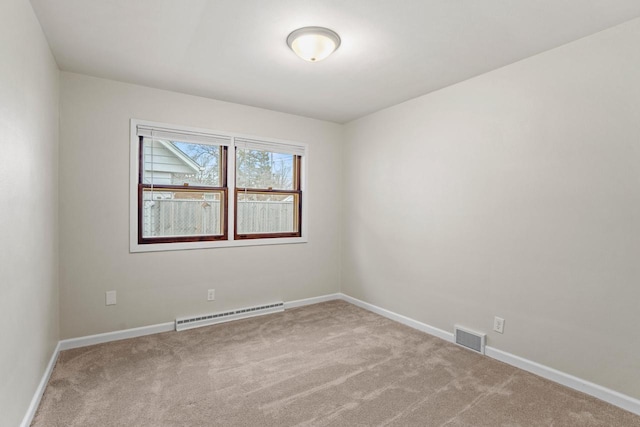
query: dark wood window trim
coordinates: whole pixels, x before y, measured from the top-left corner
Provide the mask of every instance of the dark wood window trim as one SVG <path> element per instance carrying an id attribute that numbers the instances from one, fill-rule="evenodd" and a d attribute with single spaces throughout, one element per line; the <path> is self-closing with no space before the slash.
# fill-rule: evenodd
<path id="1" fill-rule="evenodd" d="M 221 168 L 220 166 L 221 187 L 195 186 L 165 185 L 153 185 L 143 183 L 144 165 L 144 136 L 139 136 L 138 181 L 138 244 L 171 243 L 212 241 L 228 240 L 228 211 L 227 160 L 228 148 L 225 146 L 221 146 Z M 145 189 L 152 189 L 159 191 L 201 192 L 218 193 L 222 194 L 221 200 L 222 208 L 221 224 L 222 234 L 218 235 L 171 236 L 153 237 L 143 237 L 143 194 Z"/>
<path id="2" fill-rule="evenodd" d="M 303 195 L 301 189 L 301 156 L 295 154 L 294 159 L 293 184 L 294 189 L 288 190 L 251 188 L 235 187 L 234 204 L 234 240 L 259 239 L 282 238 L 302 237 L 302 199 Z M 294 222 L 296 231 L 292 232 L 266 233 L 238 233 L 238 196 L 240 193 L 253 194 L 271 194 L 294 195 L 297 200 L 297 205 L 294 214 Z"/>

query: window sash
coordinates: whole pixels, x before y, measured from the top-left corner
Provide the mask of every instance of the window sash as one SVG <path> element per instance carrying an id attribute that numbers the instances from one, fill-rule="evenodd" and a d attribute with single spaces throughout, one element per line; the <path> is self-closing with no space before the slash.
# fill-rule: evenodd
<path id="1" fill-rule="evenodd" d="M 191 186 L 187 187 L 181 186 L 161 186 L 145 184 L 138 184 L 138 244 L 168 243 L 210 241 L 228 240 L 228 189 L 221 187 L 201 187 Z M 220 195 L 220 234 L 197 234 L 154 236 L 144 236 L 144 194 L 145 190 L 152 190 L 153 192 L 190 193 L 207 193 Z"/>
<path id="2" fill-rule="evenodd" d="M 144 145 L 145 138 L 156 139 L 162 139 L 154 133 L 153 136 L 138 135 L 139 140 L 138 149 L 139 156 L 138 165 L 138 244 L 170 243 L 227 240 L 229 227 L 228 222 L 228 208 L 227 165 L 228 158 L 227 154 L 228 148 L 225 144 L 222 146 L 220 158 L 220 176 L 221 186 L 219 187 L 190 185 L 186 186 L 182 185 L 150 184 L 144 183 L 145 154 Z M 159 192 L 196 192 L 217 194 L 221 194 L 221 214 L 220 218 L 221 226 L 221 234 L 204 234 L 182 235 L 160 236 L 144 236 L 144 192 L 149 189 Z M 201 141 L 193 143 L 204 143 L 217 146 L 221 144 Z M 192 142 L 190 141 L 180 141 L 183 142 Z"/>
<path id="3" fill-rule="evenodd" d="M 259 190 L 244 188 L 236 188 L 234 199 L 234 239 L 238 240 L 249 239 L 279 238 L 286 237 L 301 237 L 302 229 L 302 191 L 280 190 Z M 294 231 L 288 232 L 262 232 L 238 233 L 239 224 L 238 220 L 239 206 L 239 196 L 244 194 L 261 195 L 279 194 L 277 195 L 290 195 L 294 197 L 293 212 L 293 219 Z"/>
<path id="4" fill-rule="evenodd" d="M 234 198 L 234 240 L 253 239 L 260 239 L 290 237 L 301 237 L 302 229 L 302 203 L 301 174 L 301 167 L 302 159 L 300 155 L 294 155 L 293 168 L 293 189 L 251 188 L 239 187 L 235 187 Z M 243 194 L 266 195 L 272 194 L 287 195 L 294 195 L 294 210 L 293 215 L 294 231 L 290 232 L 273 232 L 241 233 L 238 231 L 239 225 L 238 219 L 239 195 Z M 244 147 L 236 146 L 236 162 L 237 160 L 237 150 Z"/>
<path id="5" fill-rule="evenodd" d="M 237 174 L 237 146 L 236 149 L 236 154 L 235 160 L 236 166 L 236 173 L 234 176 L 236 183 L 236 191 L 240 191 L 249 190 L 265 192 L 271 191 L 276 192 L 281 191 L 288 192 L 292 192 L 301 191 L 302 180 L 301 171 L 302 160 L 301 156 L 295 155 L 293 159 L 293 169 L 292 173 L 293 177 L 292 188 L 290 189 L 282 189 L 251 187 L 237 187 L 237 183 L 238 179 Z"/>
<path id="6" fill-rule="evenodd" d="M 141 141 L 140 146 L 141 158 L 139 178 L 139 183 L 149 184 L 153 186 L 174 185 L 181 185 L 176 183 L 162 182 L 168 179 L 173 180 L 173 174 L 177 174 L 190 175 L 199 174 L 204 170 L 197 161 L 193 160 L 189 155 L 181 151 L 180 147 L 175 146 L 176 141 L 170 141 L 156 138 L 140 137 Z M 205 145 L 216 148 L 218 152 L 218 164 L 217 173 L 219 177 L 217 184 L 207 184 L 200 182 L 185 183 L 190 180 L 188 176 L 181 181 L 186 185 L 198 186 L 214 188 L 227 186 L 226 165 L 228 147 L 211 144 L 201 144 L 187 143 L 187 144 L 200 146 Z M 168 152 L 178 157 L 183 157 L 183 161 L 190 161 L 192 170 L 188 172 L 178 172 L 174 169 L 176 165 L 166 164 L 166 159 L 167 155 L 162 153 L 163 151 Z M 170 166 L 168 170 L 160 170 L 157 174 L 155 168 L 164 164 L 164 167 Z M 155 141 L 162 145 L 154 150 Z M 160 182 L 152 182 L 157 178 Z M 156 156 L 155 150 L 159 150 Z M 165 162 L 161 161 L 165 157 Z"/>

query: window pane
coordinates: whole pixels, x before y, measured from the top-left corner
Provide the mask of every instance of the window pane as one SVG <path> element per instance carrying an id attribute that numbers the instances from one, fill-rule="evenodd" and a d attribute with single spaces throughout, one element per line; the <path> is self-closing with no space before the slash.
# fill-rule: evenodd
<path id="1" fill-rule="evenodd" d="M 143 183 L 157 185 L 182 185 L 187 184 L 197 186 L 221 187 L 221 158 L 222 150 L 221 146 L 216 145 L 198 144 L 156 139 L 143 138 L 144 160 Z"/>
<path id="2" fill-rule="evenodd" d="M 277 153 L 255 150 L 246 150 L 239 147 L 236 151 L 236 186 L 242 188 L 271 189 L 290 190 L 294 189 L 294 155 Z"/>
<path id="3" fill-rule="evenodd" d="M 157 189 L 143 189 L 143 237 L 191 236 L 198 235 L 223 235 L 223 205 L 224 193 L 220 191 L 203 192 L 197 191 L 173 191 Z"/>
<path id="4" fill-rule="evenodd" d="M 254 193 L 240 191 L 237 194 L 238 201 L 237 206 L 237 234 L 244 234 L 269 233 L 298 232 L 298 194 L 292 194 Z"/>

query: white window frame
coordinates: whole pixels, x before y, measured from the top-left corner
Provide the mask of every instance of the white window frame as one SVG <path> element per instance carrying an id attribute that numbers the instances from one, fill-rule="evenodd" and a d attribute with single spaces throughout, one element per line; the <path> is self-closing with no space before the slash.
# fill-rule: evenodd
<path id="1" fill-rule="evenodd" d="M 304 143 L 243 134 L 232 132 L 220 131 L 135 119 L 130 119 L 130 168 L 129 172 L 130 190 L 130 253 L 197 249 L 233 247 L 308 243 L 308 213 L 307 174 L 307 159 L 309 155 L 309 149 L 308 144 Z M 228 218 L 226 223 L 228 240 L 162 243 L 138 243 L 138 183 L 140 144 L 137 130 L 139 126 L 167 129 L 178 132 L 225 137 L 231 138 L 231 143 L 227 152 L 227 182 L 228 192 L 227 200 Z M 235 177 L 236 139 L 262 141 L 268 144 L 274 144 L 284 146 L 291 146 L 304 150 L 304 154 L 301 158 L 301 176 L 300 189 L 302 193 L 301 237 L 266 238 L 234 240 L 235 196 Z"/>

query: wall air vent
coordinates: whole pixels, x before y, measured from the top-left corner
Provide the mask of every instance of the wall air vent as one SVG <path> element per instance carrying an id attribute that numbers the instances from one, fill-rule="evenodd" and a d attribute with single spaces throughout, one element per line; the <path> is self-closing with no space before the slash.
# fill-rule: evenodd
<path id="1" fill-rule="evenodd" d="M 486 334 L 479 333 L 456 325 L 454 328 L 455 342 L 459 345 L 477 352 L 485 355 L 485 350 Z"/>
<path id="2" fill-rule="evenodd" d="M 180 331 L 194 328 L 246 318 L 278 312 L 284 311 L 284 302 L 276 302 L 257 306 L 203 315 L 179 318 L 175 320 L 176 331 Z"/>

